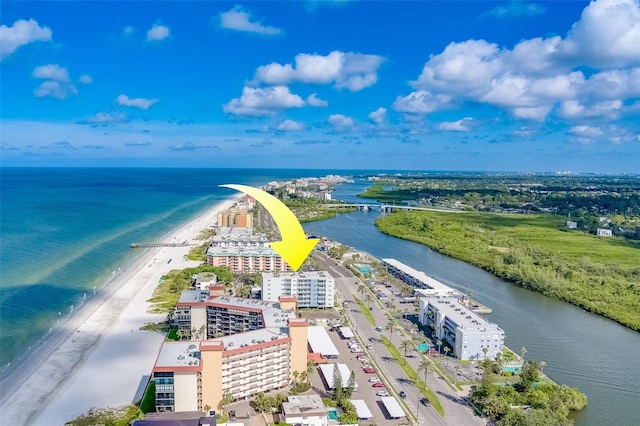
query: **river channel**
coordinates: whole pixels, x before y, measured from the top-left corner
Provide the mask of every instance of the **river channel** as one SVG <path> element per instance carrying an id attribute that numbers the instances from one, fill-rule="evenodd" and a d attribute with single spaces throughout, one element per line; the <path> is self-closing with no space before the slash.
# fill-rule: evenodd
<path id="1" fill-rule="evenodd" d="M 497 278 L 478 268 L 435 252 L 425 246 L 385 235 L 375 228 L 374 220 L 382 214 L 376 211 L 344 213 L 330 220 L 305 224 L 303 228 L 316 235 L 320 235 L 367 252 L 379 258 L 395 258 L 454 288 L 464 291 L 468 282 L 474 299 L 492 308 L 494 313 L 486 316 L 488 320 L 497 324 L 506 332 L 506 345 L 518 353 L 523 345 L 527 350 L 525 357 L 533 360 L 546 362 L 544 372 L 558 383 L 577 387 L 588 396 L 588 407 L 573 416 L 576 425 L 585 426 L 618 425 L 640 425 L 640 334 L 609 320 L 599 317 L 567 303 L 551 299 Z M 367 202 L 354 196 L 369 186 L 369 182 L 357 180 L 352 184 L 339 185 L 333 193 L 333 198 L 348 201 Z"/>

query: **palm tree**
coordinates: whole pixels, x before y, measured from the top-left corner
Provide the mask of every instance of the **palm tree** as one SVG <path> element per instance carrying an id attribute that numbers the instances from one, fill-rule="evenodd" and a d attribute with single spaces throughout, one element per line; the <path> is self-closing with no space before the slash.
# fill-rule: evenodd
<path id="1" fill-rule="evenodd" d="M 432 361 L 427 358 L 423 358 L 421 362 L 418 367 L 418 372 L 424 374 L 424 378 L 425 386 L 426 386 L 428 374 L 433 371 L 434 371 L 434 367 Z"/>
<path id="2" fill-rule="evenodd" d="M 457 364 L 454 368 L 455 369 L 456 377 L 456 383 L 458 380 L 458 376 L 460 368 Z"/>
<path id="3" fill-rule="evenodd" d="M 522 346 L 520 350 L 521 357 L 524 361 L 524 357 L 527 352 L 527 351 L 526 347 Z"/>
<path id="4" fill-rule="evenodd" d="M 539 365 L 540 370 L 541 371 L 539 372 L 543 374 L 543 369 L 546 365 L 546 362 L 544 361 L 540 361 L 538 365 Z"/>
<path id="5" fill-rule="evenodd" d="M 436 343 L 438 347 L 438 353 L 439 355 L 441 351 L 441 347 L 443 343 L 442 340 L 437 340 Z"/>
<path id="6" fill-rule="evenodd" d="M 486 357 L 488 350 L 489 349 L 485 347 L 481 349 L 483 350 L 482 351 L 484 355 L 484 361 L 486 361 Z"/>
<path id="7" fill-rule="evenodd" d="M 392 335 L 394 330 L 397 329 L 397 325 L 394 319 L 389 319 L 385 328 L 385 330 L 388 330 L 390 334 L 389 335 L 389 339 L 391 342 Z"/>
<path id="8" fill-rule="evenodd" d="M 365 303 L 369 305 L 369 309 L 371 310 L 372 309 L 371 302 L 373 301 L 373 297 L 372 297 L 371 293 L 368 292 L 364 295 L 364 299 Z"/>
<path id="9" fill-rule="evenodd" d="M 449 351 L 450 353 L 450 349 L 449 346 L 445 346 L 443 349 L 445 358 L 446 361 Z"/>
<path id="10" fill-rule="evenodd" d="M 364 297 L 365 293 L 367 290 L 366 286 L 364 284 L 360 284 L 357 291 L 361 294 L 361 297 Z"/>
<path id="11" fill-rule="evenodd" d="M 185 332 L 183 330 L 179 329 L 178 329 L 176 333 L 176 335 L 180 341 L 185 337 Z"/>
<path id="12" fill-rule="evenodd" d="M 406 363 L 407 352 L 413 350 L 414 348 L 414 344 L 412 340 L 408 339 L 405 340 L 400 343 L 400 348 L 404 353 L 404 358 L 405 358 L 404 362 Z"/>

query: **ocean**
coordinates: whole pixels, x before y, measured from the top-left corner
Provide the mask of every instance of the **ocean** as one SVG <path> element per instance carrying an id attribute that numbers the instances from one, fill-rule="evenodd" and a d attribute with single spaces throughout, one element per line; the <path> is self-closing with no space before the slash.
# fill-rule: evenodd
<path id="1" fill-rule="evenodd" d="M 119 270 L 123 270 L 140 252 L 129 247 L 131 242 L 161 241 L 167 233 L 219 202 L 238 193 L 218 185 L 231 183 L 259 186 L 270 181 L 335 174 L 347 175 L 363 173 L 363 171 L 247 169 L 164 169 L 142 168 L 1 168 L 0 176 L 0 374 L 9 372 L 26 352 L 59 326 L 84 302 L 100 291 Z"/>

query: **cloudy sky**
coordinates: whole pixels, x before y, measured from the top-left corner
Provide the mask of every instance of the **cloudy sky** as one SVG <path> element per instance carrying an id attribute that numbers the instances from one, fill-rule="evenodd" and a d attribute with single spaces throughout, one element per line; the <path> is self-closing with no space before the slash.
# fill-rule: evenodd
<path id="1" fill-rule="evenodd" d="M 3 2 L 0 16 L 1 162 L 3 166 L 124 166 L 340 168 L 438 170 L 640 172 L 640 4 L 638 0 L 599 0 L 555 2 L 317 1 L 248 2 Z"/>

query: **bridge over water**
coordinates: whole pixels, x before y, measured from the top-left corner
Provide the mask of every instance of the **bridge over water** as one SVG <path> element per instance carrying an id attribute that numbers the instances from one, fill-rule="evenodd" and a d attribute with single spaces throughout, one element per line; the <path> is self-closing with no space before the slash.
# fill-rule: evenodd
<path id="1" fill-rule="evenodd" d="M 384 204 L 362 203 L 345 203 L 343 204 L 322 204 L 324 206 L 332 208 L 355 207 L 362 211 L 378 210 L 382 212 L 391 212 L 394 210 L 413 210 L 432 211 L 452 213 L 461 213 L 464 211 L 458 210 L 453 210 L 434 208 L 430 207 L 410 206 L 406 205 Z"/>

